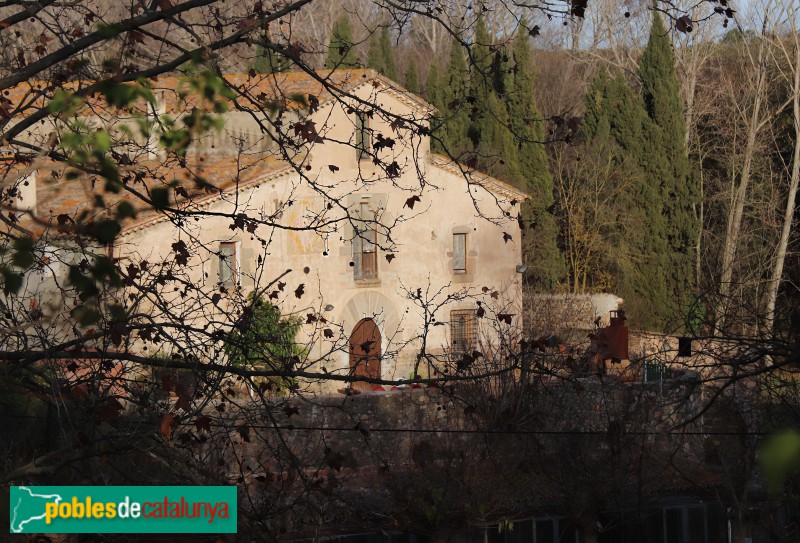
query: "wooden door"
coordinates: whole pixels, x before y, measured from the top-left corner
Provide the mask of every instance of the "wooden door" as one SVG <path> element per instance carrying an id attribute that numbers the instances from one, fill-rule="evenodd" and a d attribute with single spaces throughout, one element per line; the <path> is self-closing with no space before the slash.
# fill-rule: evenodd
<path id="1" fill-rule="evenodd" d="M 359 321 L 354 328 L 350 338 L 349 358 L 350 364 L 350 374 L 354 376 L 361 376 L 373 378 L 381 378 L 381 334 L 375 322 L 368 318 Z M 373 390 L 376 385 L 372 383 L 357 381 L 352 383 L 352 388 L 365 392 Z"/>

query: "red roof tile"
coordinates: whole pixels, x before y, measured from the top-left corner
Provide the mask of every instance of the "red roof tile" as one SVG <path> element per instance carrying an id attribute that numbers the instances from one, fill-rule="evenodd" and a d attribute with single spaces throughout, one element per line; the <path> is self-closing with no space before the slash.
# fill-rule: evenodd
<path id="1" fill-rule="evenodd" d="M 225 79 L 238 95 L 237 103 L 244 108 L 270 107 L 303 108 L 307 106 L 311 95 L 321 103 L 328 102 L 337 93 L 348 92 L 365 83 L 378 80 L 408 101 L 429 110 L 434 109 L 418 96 L 405 90 L 401 86 L 370 69 L 322 71 L 311 74 L 304 72 L 292 72 L 269 74 L 236 74 L 224 75 Z M 26 116 L 42 107 L 51 100 L 57 88 L 81 94 L 93 83 L 89 81 L 77 81 L 65 83 L 54 88 L 42 81 L 33 81 L 5 90 L 2 98 L 11 102 L 11 116 Z M 154 92 L 159 106 L 169 113 L 179 113 L 198 106 L 198 96 L 191 92 L 186 78 L 170 77 L 153 78 L 149 84 Z M 88 97 L 83 114 L 107 108 L 98 97 Z"/>
<path id="2" fill-rule="evenodd" d="M 174 207 L 189 208 L 200 206 L 224 192 L 244 188 L 268 175 L 291 169 L 286 163 L 273 156 L 264 153 L 236 156 L 216 156 L 191 155 L 183 162 L 173 158 L 163 162 L 155 160 L 138 161 L 135 165 L 119 168 L 125 190 L 116 193 L 105 190 L 103 179 L 98 176 L 81 175 L 77 179 L 65 180 L 66 166 L 47 161 L 32 165 L 37 173 L 37 221 L 27 215 L 21 218 L 22 225 L 40 234 L 48 227 L 57 225 L 59 216 L 64 220 L 76 220 L 79 216 L 86 220 L 97 220 L 110 215 L 123 200 L 128 201 L 137 213 L 135 218 L 126 219 L 123 223 L 124 229 L 130 229 L 163 216 L 161 212 L 155 210 L 132 192 L 147 196 L 156 188 L 167 188 L 174 199 Z M 0 164 L 0 178 L 20 168 L 12 163 Z"/>

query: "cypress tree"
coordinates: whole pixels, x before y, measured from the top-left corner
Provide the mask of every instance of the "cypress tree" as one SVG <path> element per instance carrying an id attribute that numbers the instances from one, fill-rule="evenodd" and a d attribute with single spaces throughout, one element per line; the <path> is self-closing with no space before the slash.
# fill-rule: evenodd
<path id="1" fill-rule="evenodd" d="M 427 75 L 424 96 L 427 101 L 437 109 L 437 113 L 430 119 L 430 124 L 432 136 L 431 141 L 431 151 L 441 153 L 443 150 L 441 139 L 443 131 L 442 125 L 443 121 L 444 107 L 442 103 L 442 96 L 440 80 L 440 71 L 437 62 L 434 60 L 430 67 Z"/>
<path id="2" fill-rule="evenodd" d="M 641 96 L 633 93 L 622 76 L 611 78 L 602 71 L 593 81 L 585 100 L 586 109 L 584 124 L 585 135 L 597 145 L 609 149 L 619 148 L 620 152 L 615 154 L 620 170 L 628 173 L 630 185 L 623 190 L 609 189 L 624 211 L 612 236 L 620 257 L 609 263 L 617 291 L 625 300 L 625 307 L 631 322 L 640 327 L 661 329 L 668 322 L 673 308 L 669 277 L 671 264 L 667 241 L 663 201 L 659 182 L 653 176 L 662 160 L 652 154 L 657 152 L 654 140 L 655 127 L 647 114 Z"/>
<path id="3" fill-rule="evenodd" d="M 594 81 L 586 100 L 585 131 L 592 138 L 606 137 L 622 148 L 626 170 L 637 172 L 633 189 L 618 195 L 627 211 L 618 232 L 619 248 L 624 257 L 617 262 L 618 291 L 626 300 L 626 306 L 635 325 L 657 329 L 674 328 L 676 313 L 686 311 L 693 287 L 692 250 L 699 226 L 692 207 L 699 202 L 699 192 L 691 174 L 685 146 L 685 128 L 682 107 L 669 39 L 660 16 L 655 13 L 648 43 L 640 59 L 639 74 L 642 86 L 642 96 L 633 93 L 622 77 L 610 78 L 603 74 Z"/>
<path id="4" fill-rule="evenodd" d="M 416 94 L 420 94 L 419 78 L 416 63 L 412 58 L 408 64 L 406 68 L 404 79 L 404 83 L 405 87 L 408 91 Z"/>
<path id="5" fill-rule="evenodd" d="M 640 164 L 641 157 L 646 154 L 650 128 L 647 116 L 640 97 L 633 93 L 622 76 L 611 77 L 602 69 L 591 83 L 589 91 L 585 99 L 584 132 L 594 138 L 604 126 L 608 136 L 617 142 L 626 152 L 626 156 Z"/>
<path id="6" fill-rule="evenodd" d="M 383 73 L 384 65 L 380 43 L 380 39 L 374 34 L 370 37 L 370 42 L 367 57 L 366 67 L 374 69 L 379 73 Z"/>
<path id="7" fill-rule="evenodd" d="M 359 65 L 354 45 L 354 40 L 349 18 L 345 13 L 338 19 L 334 23 L 332 30 L 325 67 L 326 69 L 351 68 L 357 68 Z"/>
<path id="8" fill-rule="evenodd" d="M 462 45 L 455 37 L 452 44 L 448 66 L 440 85 L 441 114 L 443 121 L 441 136 L 445 147 L 448 152 L 455 156 L 469 149 L 469 140 L 466 135 L 470 121 L 466 94 L 463 81 L 467 80 L 468 72 Z"/>
<path id="9" fill-rule="evenodd" d="M 513 184 L 520 184 L 521 178 L 518 160 L 518 148 L 514 135 L 509 129 L 509 114 L 503 93 L 503 75 L 508 67 L 503 65 L 503 49 L 495 46 L 487 30 L 483 17 L 479 15 L 475 25 L 475 35 L 471 49 L 472 61 L 471 68 L 470 121 L 467 134 L 475 150 L 475 166 L 479 169 Z"/>
<path id="10" fill-rule="evenodd" d="M 669 37 L 658 12 L 654 12 L 648 43 L 641 56 L 639 67 L 639 71 L 645 108 L 650 118 L 660 126 L 667 137 L 664 141 L 672 147 L 668 150 L 675 155 L 685 155 L 684 145 L 685 125 L 679 89 Z M 680 167 L 686 171 L 687 160 L 683 159 Z"/>
<path id="11" fill-rule="evenodd" d="M 492 116 L 496 113 L 490 109 L 491 80 L 490 67 L 491 63 L 490 38 L 483 17 L 479 15 L 476 21 L 475 37 L 471 48 L 472 62 L 470 69 L 471 74 L 470 119 L 467 134 L 474 147 L 480 147 L 483 139 L 489 140 L 486 134 L 492 130 L 489 125 L 496 121 Z"/>
<path id="12" fill-rule="evenodd" d="M 384 26 L 376 37 L 375 33 L 371 38 L 368 52 L 367 67 L 375 69 L 379 73 L 393 80 L 397 79 L 396 65 L 394 59 L 393 49 L 391 44 L 388 26 Z"/>
<path id="13" fill-rule="evenodd" d="M 522 178 L 518 144 L 514 135 L 508 128 L 510 121 L 509 114 L 504 100 L 496 93 L 490 91 L 485 107 L 491 111 L 491 115 L 486 115 L 486 121 L 481 131 L 482 139 L 476 148 L 479 157 L 478 168 L 493 176 L 519 186 L 524 185 L 520 182 Z"/>
<path id="14" fill-rule="evenodd" d="M 514 41 L 512 54 L 514 66 L 509 77 L 502 78 L 503 70 L 495 78 L 496 84 L 505 87 L 511 129 L 516 137 L 519 166 L 517 179 L 509 178 L 531 195 L 531 199 L 522 208 L 524 223 L 537 225 L 523 232 L 523 252 L 528 269 L 526 273 L 528 281 L 538 289 L 546 291 L 554 289 L 565 277 L 566 268 L 563 256 L 558 247 L 558 227 L 553 210 L 554 196 L 553 182 L 549 167 L 549 162 L 544 144 L 544 128 L 538 108 L 534 91 L 534 72 L 529 43 L 526 35 L 520 32 Z M 525 21 L 520 28 L 525 28 Z"/>
<path id="15" fill-rule="evenodd" d="M 398 77 L 396 65 L 394 57 L 394 49 L 391 43 L 389 30 L 388 26 L 384 26 L 381 31 L 381 37 L 380 42 L 383 59 L 384 57 L 385 72 L 382 72 L 385 76 L 397 82 Z"/>
<path id="16" fill-rule="evenodd" d="M 668 246 L 670 266 L 665 270 L 670 292 L 678 309 L 686 309 L 694 286 L 692 254 L 699 226 L 694 210 L 699 201 L 699 190 L 691 170 L 685 143 L 685 119 L 669 36 L 658 12 L 654 12 L 648 43 L 640 59 L 639 72 L 645 109 L 652 124 L 652 148 L 648 154 L 649 169 L 654 181 L 658 181 L 663 214 L 665 219 L 664 234 Z"/>
<path id="17" fill-rule="evenodd" d="M 589 88 L 584 98 L 585 113 L 583 119 L 583 133 L 592 139 L 602 134 L 607 136 L 610 131 L 609 113 L 605 110 L 605 106 L 608 99 L 609 74 L 605 69 L 601 68 L 594 78 L 590 81 Z"/>
<path id="18" fill-rule="evenodd" d="M 434 61 L 430 67 L 426 79 L 425 91 L 423 95 L 428 102 L 441 110 L 440 93 L 440 74 L 438 63 Z"/>

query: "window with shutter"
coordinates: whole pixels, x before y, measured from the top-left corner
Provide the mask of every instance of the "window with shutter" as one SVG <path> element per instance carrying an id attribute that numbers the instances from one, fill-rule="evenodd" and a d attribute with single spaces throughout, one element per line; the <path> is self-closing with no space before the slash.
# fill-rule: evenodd
<path id="1" fill-rule="evenodd" d="M 355 144 L 358 160 L 368 159 L 371 148 L 371 141 L 368 123 L 368 119 L 365 113 L 359 112 L 356 115 L 356 140 Z"/>
<path id="2" fill-rule="evenodd" d="M 373 279 L 377 277 L 377 253 L 375 224 L 374 226 L 375 214 L 369 208 L 369 204 L 365 202 L 361 202 L 359 208 L 359 215 L 361 219 L 353 240 L 354 279 Z"/>
<path id="3" fill-rule="evenodd" d="M 466 239 L 468 234 L 462 233 L 457 233 L 453 235 L 453 272 L 459 274 L 463 274 L 467 272 L 467 261 L 466 257 L 467 251 L 466 247 L 467 243 Z"/>
<path id="4" fill-rule="evenodd" d="M 237 242 L 221 242 L 219 248 L 219 279 L 221 283 L 238 283 L 238 270 L 239 264 L 238 259 Z"/>

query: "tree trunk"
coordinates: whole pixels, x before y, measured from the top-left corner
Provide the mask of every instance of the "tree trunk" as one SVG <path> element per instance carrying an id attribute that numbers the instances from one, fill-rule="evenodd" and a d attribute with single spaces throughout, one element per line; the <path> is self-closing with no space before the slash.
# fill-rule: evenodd
<path id="1" fill-rule="evenodd" d="M 800 44 L 795 30 L 794 59 L 792 66 L 792 88 L 793 122 L 795 134 L 795 144 L 793 152 L 789 187 L 780 240 L 778 244 L 773 271 L 768 287 L 766 310 L 765 331 L 768 335 L 772 334 L 774 325 L 776 301 L 781 282 L 786 255 L 793 222 L 798 184 L 800 180 Z"/>
<path id="2" fill-rule="evenodd" d="M 702 166 L 701 169 L 698 173 L 700 185 L 700 200 L 697 206 L 698 210 L 698 223 L 699 227 L 697 233 L 695 251 L 695 285 L 701 285 L 702 275 L 702 242 L 704 219 L 704 203 L 703 196 L 704 188 Z"/>
<path id="3" fill-rule="evenodd" d="M 743 214 L 747 198 L 748 185 L 750 181 L 752 165 L 756 149 L 758 133 L 766 121 L 761 118 L 761 109 L 766 83 L 765 50 L 765 41 L 762 36 L 758 41 L 757 68 L 752 109 L 747 129 L 747 137 L 739 183 L 734 190 L 728 215 L 721 262 L 721 273 L 719 285 L 719 298 L 716 315 L 716 329 L 717 333 L 724 328 L 731 294 L 731 283 L 733 275 L 733 268 L 740 237 Z"/>

